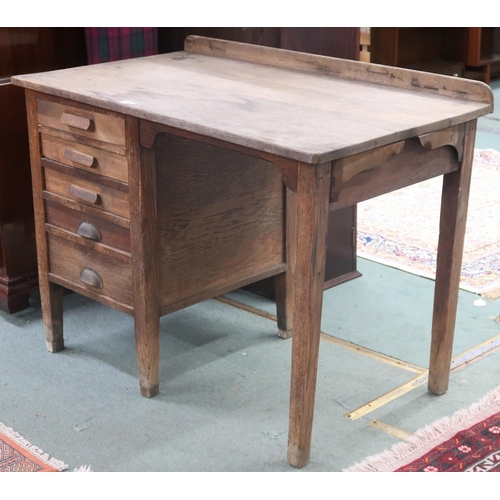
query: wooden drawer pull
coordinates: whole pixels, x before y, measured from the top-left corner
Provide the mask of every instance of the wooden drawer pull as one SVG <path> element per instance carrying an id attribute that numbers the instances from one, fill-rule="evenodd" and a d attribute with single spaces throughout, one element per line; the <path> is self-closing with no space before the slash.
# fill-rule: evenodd
<path id="1" fill-rule="evenodd" d="M 78 116 L 67 113 L 63 113 L 60 119 L 60 123 L 64 124 L 71 127 L 77 128 L 83 130 L 89 130 L 91 125 L 92 121 L 91 119 Z"/>
<path id="2" fill-rule="evenodd" d="M 93 270 L 89 268 L 84 268 L 80 275 L 80 280 L 84 283 L 90 286 L 98 288 L 102 288 L 103 284 L 102 280 L 98 274 Z"/>
<path id="3" fill-rule="evenodd" d="M 69 149 L 64 150 L 64 157 L 68 160 L 72 161 L 87 167 L 93 167 L 95 158 L 92 156 L 75 150 Z"/>
<path id="4" fill-rule="evenodd" d="M 101 241 L 101 234 L 99 228 L 95 225 L 89 221 L 82 221 L 79 226 L 77 230 L 77 234 L 85 238 L 96 241 Z"/>
<path id="5" fill-rule="evenodd" d="M 100 201 L 100 197 L 98 193 L 73 185 L 70 185 L 69 190 L 69 194 L 80 200 L 90 203 L 95 204 L 99 204 Z"/>

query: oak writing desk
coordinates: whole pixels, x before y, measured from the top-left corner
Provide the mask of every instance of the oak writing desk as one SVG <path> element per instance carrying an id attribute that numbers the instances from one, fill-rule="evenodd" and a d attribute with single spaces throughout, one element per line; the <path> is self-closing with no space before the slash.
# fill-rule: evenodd
<path id="1" fill-rule="evenodd" d="M 298 468 L 309 462 L 320 332 L 328 212 L 440 175 L 444 175 L 430 363 L 429 390 L 439 395 L 447 391 L 475 134 L 476 119 L 494 109 L 491 90 L 483 83 L 401 69 L 193 36 L 187 38 L 182 52 L 17 77 L 12 82 L 26 88 L 42 306 L 47 347 L 54 352 L 63 349 L 61 285 L 134 316 L 141 394 L 152 398 L 159 389 L 159 320 L 160 316 L 270 276 L 276 276 L 278 327 L 283 337 L 293 336 L 288 461 Z"/>

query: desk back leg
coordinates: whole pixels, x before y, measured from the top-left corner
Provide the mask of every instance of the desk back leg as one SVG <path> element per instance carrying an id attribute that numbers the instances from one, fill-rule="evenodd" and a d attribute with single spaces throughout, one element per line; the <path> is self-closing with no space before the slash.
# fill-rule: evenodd
<path id="1" fill-rule="evenodd" d="M 309 464 L 318 360 L 326 252 L 326 247 L 331 171 L 331 162 L 314 166 L 299 164 L 298 174 L 296 227 L 295 256 L 294 263 L 289 263 L 294 270 L 293 284 L 294 306 L 292 348 L 292 360 L 288 457 L 289 464 L 299 468 Z"/>
<path id="2" fill-rule="evenodd" d="M 428 390 L 436 394 L 444 394 L 448 388 L 453 341 L 455 327 L 458 297 L 468 204 L 475 139 L 476 120 L 466 123 L 463 159 L 461 166 L 458 170 L 444 175 L 443 182 L 440 223 L 435 289 Z"/>
<path id="3" fill-rule="evenodd" d="M 292 336 L 294 300 L 293 293 L 293 287 L 294 271 L 296 251 L 296 232 L 297 194 L 288 188 L 285 188 L 285 218 L 286 222 L 285 235 L 285 257 L 287 265 L 287 271 L 275 276 L 275 296 L 277 312 L 277 316 L 278 336 L 282 338 L 287 339 Z"/>
<path id="4" fill-rule="evenodd" d="M 139 146 L 138 120 L 127 116 L 127 136 L 130 141 L 129 151 L 130 171 L 129 175 L 131 210 L 130 224 L 132 259 L 132 271 L 134 302 L 134 319 L 140 389 L 142 396 L 149 398 L 159 394 L 159 371 L 160 349 L 159 333 L 160 323 L 160 307 L 157 262 L 157 216 L 156 193 L 156 166 L 154 150 Z"/>

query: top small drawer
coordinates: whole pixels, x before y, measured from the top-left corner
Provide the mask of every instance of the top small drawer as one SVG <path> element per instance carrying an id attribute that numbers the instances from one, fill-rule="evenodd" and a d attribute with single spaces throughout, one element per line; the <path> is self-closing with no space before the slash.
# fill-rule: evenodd
<path id="1" fill-rule="evenodd" d="M 125 145 L 125 122 L 124 118 L 115 114 L 106 114 L 100 111 L 99 112 L 87 107 L 81 108 L 42 99 L 37 99 L 38 115 L 38 123 L 49 127 L 92 138 L 99 141 L 120 145 Z"/>

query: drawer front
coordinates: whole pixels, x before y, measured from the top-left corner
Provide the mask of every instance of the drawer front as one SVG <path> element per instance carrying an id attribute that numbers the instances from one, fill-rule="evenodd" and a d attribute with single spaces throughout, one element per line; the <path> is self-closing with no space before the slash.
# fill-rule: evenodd
<path id="1" fill-rule="evenodd" d="M 127 218 L 130 218 L 128 194 L 127 193 L 68 175 L 48 168 L 45 169 L 45 189 L 50 192 L 111 213 Z"/>
<path id="2" fill-rule="evenodd" d="M 41 136 L 42 154 L 44 157 L 73 167 L 82 169 L 126 183 L 128 183 L 128 166 L 126 157 L 103 150 L 87 146 L 74 142 L 42 134 Z"/>
<path id="3" fill-rule="evenodd" d="M 49 272 L 56 276 L 96 294 L 107 297 L 131 307 L 133 303 L 132 278 L 131 265 L 114 259 L 97 251 L 80 246 L 47 233 L 49 257 Z"/>
<path id="4" fill-rule="evenodd" d="M 115 114 L 106 114 L 101 111 L 96 111 L 91 108 L 81 108 L 42 99 L 37 99 L 38 115 L 38 123 L 49 127 L 98 140 L 104 142 L 123 146 L 125 143 L 125 121 L 123 117 Z"/>
<path id="5" fill-rule="evenodd" d="M 89 239 L 125 252 L 130 253 L 130 235 L 128 229 L 98 218 L 64 206 L 53 202 L 45 201 L 46 217 L 46 222 L 52 225 L 80 236 L 82 240 Z"/>

